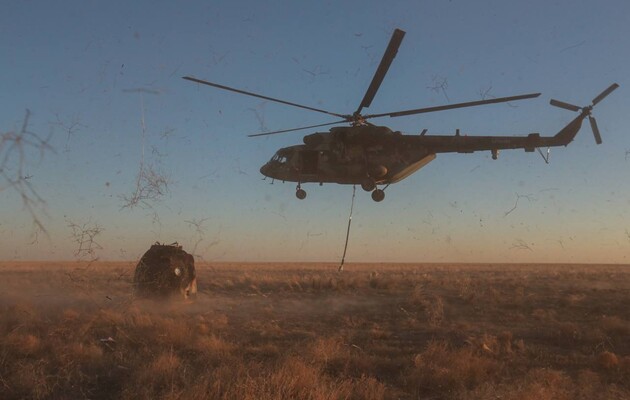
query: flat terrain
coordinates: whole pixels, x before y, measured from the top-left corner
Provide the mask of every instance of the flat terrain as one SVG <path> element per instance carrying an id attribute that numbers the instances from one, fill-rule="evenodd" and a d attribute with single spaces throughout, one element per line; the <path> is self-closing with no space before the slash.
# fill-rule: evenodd
<path id="1" fill-rule="evenodd" d="M 191 399 L 630 399 L 630 267 L 605 265 L 456 265 L 348 264 L 340 274 L 332 264 L 214 264 L 197 266 L 200 292 L 195 301 L 154 302 L 132 298 L 133 263 L 4 262 L 0 264 L 0 398 Z"/>

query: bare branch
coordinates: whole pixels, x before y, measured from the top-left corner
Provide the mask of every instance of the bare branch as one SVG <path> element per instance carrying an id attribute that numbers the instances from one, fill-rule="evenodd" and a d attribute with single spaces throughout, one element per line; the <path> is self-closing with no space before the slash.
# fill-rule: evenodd
<path id="1" fill-rule="evenodd" d="M 584 40 L 576 44 L 571 45 L 560 50 L 559 53 L 561 53 L 574 48 L 579 47 L 585 44 L 586 42 L 586 40 Z"/>
<path id="2" fill-rule="evenodd" d="M 320 65 L 318 65 L 311 69 L 311 70 L 304 68 L 301 70 L 310 75 L 310 81 L 312 82 L 314 81 L 316 77 L 323 75 L 328 75 L 330 74 L 330 70 L 324 68 Z"/>
<path id="3" fill-rule="evenodd" d="M 97 260 L 96 254 L 96 250 L 101 250 L 102 247 L 95 239 L 103 230 L 97 223 L 89 221 L 80 225 L 75 223 L 68 219 L 66 219 L 67 225 L 72 231 L 71 237 L 78 246 L 74 254 L 77 258 L 81 259 L 88 258 L 90 262 Z"/>
<path id="4" fill-rule="evenodd" d="M 209 218 L 205 218 L 200 220 L 193 219 L 191 220 L 185 220 L 184 222 L 188 224 L 190 227 L 194 227 L 195 229 L 196 241 L 193 248 L 192 253 L 196 255 L 196 251 L 197 247 L 204 239 L 205 229 L 203 225 L 205 221 L 209 220 Z"/>
<path id="5" fill-rule="evenodd" d="M 45 214 L 45 200 L 39 195 L 32 182 L 33 176 L 25 172 L 28 164 L 27 157 L 31 149 L 39 150 L 41 160 L 47 151 L 55 152 L 49 143 L 51 134 L 45 139 L 28 130 L 29 121 L 31 113 L 27 108 L 20 132 L 11 131 L 1 134 L 0 139 L 0 192 L 10 189 L 20 196 L 23 206 L 31 216 L 34 227 L 48 234 L 41 220 L 40 214 Z"/>
<path id="6" fill-rule="evenodd" d="M 492 86 L 491 85 L 487 87 L 489 88 L 483 89 L 483 88 L 479 90 L 479 93 L 482 100 L 485 100 L 490 98 L 494 98 L 495 96 L 490 95 L 490 91 L 492 90 Z"/>
<path id="7" fill-rule="evenodd" d="M 517 208 L 518 204 L 520 198 L 524 198 L 531 202 L 536 200 L 533 196 L 529 194 L 527 195 L 521 195 L 517 193 L 515 193 L 517 197 L 514 205 L 511 209 L 504 213 L 504 217 L 505 217 L 511 213 Z"/>
<path id="8" fill-rule="evenodd" d="M 168 185 L 171 183 L 169 178 L 160 172 L 152 165 L 145 165 L 145 153 L 146 131 L 145 113 L 143 96 L 143 92 L 140 92 L 141 106 L 141 138 L 142 144 L 140 165 L 136 181 L 136 186 L 134 191 L 130 196 L 124 195 L 120 196 L 124 203 L 122 208 L 132 208 L 138 205 L 151 208 L 151 201 L 157 201 L 168 192 Z M 159 152 L 156 147 L 152 147 L 153 155 L 162 156 Z"/>
<path id="9" fill-rule="evenodd" d="M 490 93 L 492 89 L 492 85 L 490 85 L 486 88 L 483 88 L 479 89 L 479 94 L 481 99 L 483 100 L 496 98 L 496 96 L 495 96 Z M 510 107 L 514 108 L 518 108 L 518 106 L 513 104 L 509 102 L 505 103 Z"/>
<path id="10" fill-rule="evenodd" d="M 255 115 L 259 123 L 261 133 L 262 132 L 269 130 L 266 126 L 265 121 L 264 108 L 266 104 L 265 102 L 261 102 L 255 109 L 253 108 L 248 108 L 248 110 L 253 112 Z"/>
<path id="11" fill-rule="evenodd" d="M 168 185 L 171 183 L 169 178 L 155 170 L 153 166 L 141 166 L 140 170 L 137 177 L 135 190 L 130 196 L 122 195 L 121 198 L 124 202 L 122 208 L 132 208 L 138 205 L 142 205 L 146 208 L 151 208 L 151 202 L 158 201 L 168 192 Z"/>
<path id="12" fill-rule="evenodd" d="M 75 134 L 83 128 L 87 128 L 87 126 L 81 123 L 80 118 L 76 115 L 73 116 L 69 122 L 64 122 L 59 115 L 60 114 L 55 114 L 56 120 L 53 124 L 62 128 L 67 134 L 66 142 L 64 151 L 67 152 L 69 149 L 69 145 L 70 139 L 74 137 Z"/>
<path id="13" fill-rule="evenodd" d="M 436 75 L 432 77 L 432 86 L 427 86 L 427 89 L 429 89 L 437 93 L 442 93 L 450 103 L 450 99 L 447 94 L 446 90 L 448 87 L 448 82 L 446 77 L 442 77 Z"/>
<path id="14" fill-rule="evenodd" d="M 533 250 L 524 240 L 520 239 L 516 239 L 510 248 L 512 249 L 525 250 L 533 251 Z"/>

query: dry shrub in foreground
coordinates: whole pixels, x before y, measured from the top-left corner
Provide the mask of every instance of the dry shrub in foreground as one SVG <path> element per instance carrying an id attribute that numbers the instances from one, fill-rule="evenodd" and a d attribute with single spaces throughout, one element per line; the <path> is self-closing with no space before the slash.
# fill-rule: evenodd
<path id="1" fill-rule="evenodd" d="M 499 362 L 485 355 L 477 353 L 472 347 L 466 347 L 455 349 L 448 343 L 444 341 L 432 341 L 427 345 L 426 350 L 414 357 L 414 367 L 409 371 L 407 379 L 410 385 L 419 396 L 436 396 L 453 395 L 473 389 L 493 379 L 500 366 Z"/>
<path id="2" fill-rule="evenodd" d="M 221 398 L 235 398 L 248 400 L 261 399 L 307 399 L 314 400 L 337 399 L 357 399 L 376 400 L 385 398 L 385 386 L 374 378 L 362 376 L 356 379 L 351 378 L 345 379 L 334 379 L 324 375 L 320 369 L 296 357 L 288 357 L 276 368 L 270 372 L 266 372 L 258 376 L 246 376 L 240 385 L 233 386 Z"/>
<path id="3" fill-rule="evenodd" d="M 606 333 L 611 334 L 616 334 L 621 335 L 630 336 L 630 322 L 627 321 L 617 316 L 602 316 L 600 320 L 600 326 Z"/>
<path id="4" fill-rule="evenodd" d="M 496 384 L 490 383 L 482 385 L 460 398 L 470 400 L 502 399 L 507 400 L 623 400 L 628 399 L 628 391 L 614 385 L 605 385 L 598 374 L 590 370 L 580 370 L 574 378 L 569 377 L 565 372 L 543 368 L 532 370 L 525 374 L 509 381 Z"/>
<path id="5" fill-rule="evenodd" d="M 37 337 L 31 334 L 27 333 L 22 333 L 19 331 L 12 331 L 6 338 L 6 345 L 16 353 L 23 356 L 33 356 L 40 349 L 41 345 L 41 340 Z"/>
<path id="6" fill-rule="evenodd" d="M 416 285 L 411 293 L 410 298 L 412 304 L 419 306 L 424 313 L 426 320 L 430 327 L 436 328 L 440 326 L 444 319 L 444 303 L 441 297 L 437 295 L 427 293 L 425 288 L 420 285 Z"/>
<path id="7" fill-rule="evenodd" d="M 152 360 L 148 360 L 146 366 L 135 371 L 131 378 L 131 384 L 126 386 L 121 397 L 130 399 L 137 398 L 178 398 L 188 381 L 186 374 L 186 368 L 180 357 L 174 353 L 171 348 L 158 354 Z"/>
<path id="8" fill-rule="evenodd" d="M 562 267 L 518 267 L 504 272 L 505 266 L 348 266 L 342 275 L 330 272 L 325 265 L 225 265 L 199 269 L 204 284 L 196 303 L 139 301 L 130 297 L 133 263 L 105 266 L 97 262 L 81 275 L 81 281 L 71 280 L 63 266 L 7 269 L 0 262 L 0 399 L 244 399 L 498 399 L 511 400 L 584 399 L 630 399 L 630 346 L 628 339 L 630 271 L 620 267 L 577 267 L 580 273 L 562 273 Z M 520 289 L 524 293 L 514 300 L 509 294 Z M 566 302 L 568 294 L 581 300 Z M 617 271 L 614 280 L 608 271 Z"/>

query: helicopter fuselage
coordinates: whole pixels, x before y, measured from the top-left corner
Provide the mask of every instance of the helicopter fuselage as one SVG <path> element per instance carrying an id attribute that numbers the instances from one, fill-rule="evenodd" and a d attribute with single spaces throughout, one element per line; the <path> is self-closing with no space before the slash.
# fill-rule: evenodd
<path id="1" fill-rule="evenodd" d="M 461 135 L 458 130 L 454 135 L 406 135 L 383 126 L 368 125 L 349 127 L 334 127 L 328 132 L 317 132 L 304 137 L 304 144 L 285 147 L 278 150 L 271 160 L 261 167 L 260 172 L 267 177 L 277 180 L 301 183 L 313 182 L 317 183 L 360 184 L 367 190 L 371 190 L 377 185 L 387 185 L 404 179 L 435 159 L 437 153 L 471 153 L 477 151 L 490 150 L 494 160 L 498 157 L 499 150 L 522 148 L 526 151 L 534 151 L 538 147 L 566 145 L 571 141 L 581 126 L 582 118 L 578 117 L 553 137 L 542 137 L 537 133 L 519 137 L 501 136 L 469 136 Z"/>
<path id="2" fill-rule="evenodd" d="M 321 183 L 362 184 L 369 182 L 380 185 L 398 182 L 419 169 L 435 158 L 435 154 L 423 146 L 416 146 L 404 138 L 409 136 L 394 132 L 385 127 L 364 126 L 362 127 L 342 127 L 332 128 L 330 132 L 320 132 L 305 136 L 303 144 L 286 147 L 277 151 L 273 158 L 260 169 L 263 175 L 278 180 L 302 183 L 311 182 Z"/>

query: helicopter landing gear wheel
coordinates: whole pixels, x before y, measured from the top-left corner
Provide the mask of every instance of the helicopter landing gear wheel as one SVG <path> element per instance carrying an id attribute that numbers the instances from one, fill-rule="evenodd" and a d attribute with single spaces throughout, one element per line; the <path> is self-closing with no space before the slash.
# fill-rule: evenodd
<path id="1" fill-rule="evenodd" d="M 376 185 L 372 179 L 368 178 L 365 179 L 365 180 L 361 182 L 361 187 L 364 191 L 369 192 L 373 191 L 376 187 Z"/>
<path id="2" fill-rule="evenodd" d="M 385 194 L 383 190 L 379 189 L 375 189 L 372 193 L 371 198 L 376 202 L 380 202 L 385 198 Z"/>
<path id="3" fill-rule="evenodd" d="M 302 189 L 300 184 L 299 183 L 296 189 L 296 197 L 301 200 L 305 199 L 307 195 L 305 190 Z"/>

